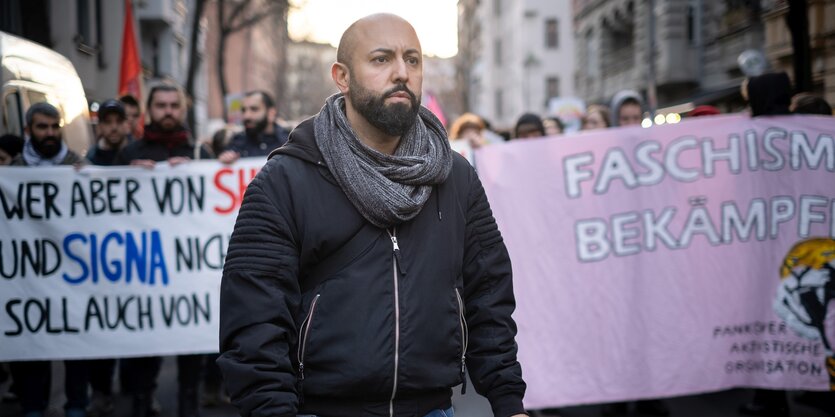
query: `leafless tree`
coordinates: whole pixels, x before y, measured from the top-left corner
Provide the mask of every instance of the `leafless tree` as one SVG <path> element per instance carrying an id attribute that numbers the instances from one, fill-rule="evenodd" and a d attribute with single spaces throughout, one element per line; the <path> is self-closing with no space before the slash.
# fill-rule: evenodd
<path id="1" fill-rule="evenodd" d="M 201 59 L 198 49 L 198 38 L 200 34 L 200 27 L 207 0 L 194 0 L 194 15 L 191 22 L 191 25 L 187 76 L 185 88 L 187 96 L 192 100 L 195 96 L 195 83 Z M 197 129 L 194 105 L 188 106 L 188 124 L 195 132 Z"/>
<path id="2" fill-rule="evenodd" d="M 229 36 L 237 32 L 257 24 L 264 19 L 271 16 L 281 16 L 288 10 L 289 6 L 288 0 L 217 0 L 217 12 L 219 24 L 219 38 L 215 64 L 217 69 L 221 100 L 224 100 L 227 93 L 227 83 L 224 69 L 225 65 L 225 54 L 226 44 Z M 224 121 L 228 116 L 225 103 L 222 103 Z"/>

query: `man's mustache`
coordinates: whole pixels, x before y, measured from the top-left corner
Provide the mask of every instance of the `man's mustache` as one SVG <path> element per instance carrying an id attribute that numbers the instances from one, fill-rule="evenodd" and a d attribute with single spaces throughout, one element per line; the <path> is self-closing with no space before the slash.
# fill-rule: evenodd
<path id="1" fill-rule="evenodd" d="M 410 97 L 412 101 L 416 101 L 416 95 L 412 91 L 408 89 L 405 84 L 400 84 L 390 89 L 384 93 L 384 98 L 387 98 L 398 92 L 406 92 Z"/>

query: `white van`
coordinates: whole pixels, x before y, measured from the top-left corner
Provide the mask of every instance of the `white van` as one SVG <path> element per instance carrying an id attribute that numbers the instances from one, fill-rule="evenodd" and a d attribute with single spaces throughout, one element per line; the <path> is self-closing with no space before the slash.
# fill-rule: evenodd
<path id="1" fill-rule="evenodd" d="M 93 137 L 87 102 L 81 81 L 71 62 L 59 53 L 33 42 L 0 31 L 0 86 L 2 90 L 2 100 L 0 104 L 0 134 L 14 134 L 24 138 L 25 114 L 31 104 L 44 101 L 48 102 L 58 108 L 62 115 L 63 137 L 70 148 L 83 156 L 93 142 Z"/>

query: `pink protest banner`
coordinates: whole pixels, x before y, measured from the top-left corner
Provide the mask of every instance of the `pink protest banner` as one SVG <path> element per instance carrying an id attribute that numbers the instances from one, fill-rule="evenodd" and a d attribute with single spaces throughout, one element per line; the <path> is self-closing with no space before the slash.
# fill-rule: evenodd
<path id="1" fill-rule="evenodd" d="M 623 128 L 485 147 L 475 153 L 479 172 L 512 258 L 517 306 L 519 357 L 528 386 L 526 407 L 535 408 L 692 394 L 736 387 L 819 390 L 835 390 L 835 197 L 835 118 L 807 116 L 752 119 L 742 115 L 688 120 L 675 125 Z"/>

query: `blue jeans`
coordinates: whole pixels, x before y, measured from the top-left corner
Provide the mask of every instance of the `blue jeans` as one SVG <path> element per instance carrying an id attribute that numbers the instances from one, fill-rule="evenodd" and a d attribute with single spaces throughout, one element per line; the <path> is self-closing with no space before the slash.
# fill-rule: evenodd
<path id="1" fill-rule="evenodd" d="M 425 417 L 453 417 L 454 415 L 453 409 L 451 406 L 449 409 L 445 410 L 440 409 L 434 410 L 426 415 Z M 299 415 L 296 417 L 316 417 L 318 416 L 312 415 Z"/>
<path id="2" fill-rule="evenodd" d="M 449 409 L 445 410 L 440 410 L 442 409 L 435 410 L 427 414 L 425 417 L 453 417 L 454 415 L 453 409 L 451 406 Z"/>

